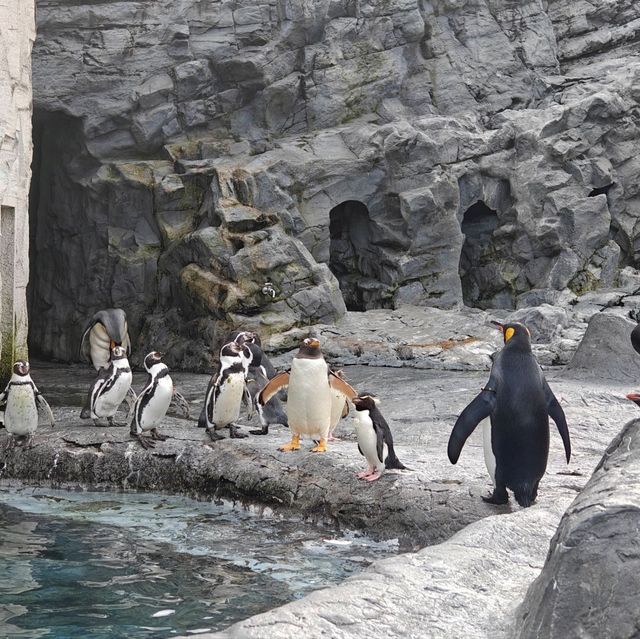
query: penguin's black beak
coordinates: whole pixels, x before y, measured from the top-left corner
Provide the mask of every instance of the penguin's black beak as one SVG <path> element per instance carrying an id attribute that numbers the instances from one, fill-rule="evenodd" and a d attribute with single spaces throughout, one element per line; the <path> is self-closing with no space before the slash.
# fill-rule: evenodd
<path id="1" fill-rule="evenodd" d="M 640 393 L 630 393 L 626 395 L 626 398 L 634 402 L 634 403 L 640 407 Z"/>
<path id="2" fill-rule="evenodd" d="M 503 333 L 504 333 L 504 325 L 497 321 L 493 320 L 492 319 L 490 323 L 494 325 Z"/>

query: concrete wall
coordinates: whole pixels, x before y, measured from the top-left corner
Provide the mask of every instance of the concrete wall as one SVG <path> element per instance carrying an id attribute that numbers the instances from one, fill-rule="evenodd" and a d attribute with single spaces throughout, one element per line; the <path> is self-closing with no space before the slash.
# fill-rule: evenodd
<path id="1" fill-rule="evenodd" d="M 0 382 L 5 379 L 14 359 L 27 356 L 27 323 L 26 290 L 29 274 L 28 198 L 31 173 L 32 145 L 31 128 L 32 101 L 31 80 L 31 51 L 35 36 L 34 5 L 33 0 L 0 0 Z"/>

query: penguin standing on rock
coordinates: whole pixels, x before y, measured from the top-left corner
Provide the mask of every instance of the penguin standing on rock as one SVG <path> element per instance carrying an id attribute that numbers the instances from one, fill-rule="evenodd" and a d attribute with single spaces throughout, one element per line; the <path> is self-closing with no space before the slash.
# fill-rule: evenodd
<path id="1" fill-rule="evenodd" d="M 229 426 L 231 438 L 243 438 L 248 436 L 240 431 L 235 423 L 239 418 L 242 399 L 247 394 L 245 383 L 251 358 L 251 353 L 248 347 L 234 342 L 223 345 L 220 351 L 220 359 L 218 373 L 211 378 L 206 392 L 204 407 L 197 426 L 204 427 L 211 440 L 215 441 L 224 438 L 215 431 Z M 248 404 L 252 405 L 249 397 Z"/>
<path id="2" fill-rule="evenodd" d="M 121 346 L 116 346 L 111 349 L 111 363 L 107 369 L 101 368 L 96 379 L 89 392 L 90 402 L 89 407 L 84 409 L 81 413 L 81 418 L 92 418 L 95 426 L 99 426 L 98 419 L 107 418 L 109 426 L 127 424 L 116 424 L 113 419 L 121 403 L 132 393 L 135 401 L 135 393 L 131 390 L 132 375 L 125 348 Z"/>
<path id="3" fill-rule="evenodd" d="M 108 368 L 113 347 L 118 346 L 123 346 L 128 357 L 131 353 L 131 346 L 126 315 L 124 309 L 112 308 L 98 311 L 93 316 L 86 327 L 81 340 L 80 352 L 83 356 L 90 359 L 95 369 Z"/>
<path id="4" fill-rule="evenodd" d="M 451 463 L 455 464 L 468 437 L 483 419 L 490 416 L 490 431 L 485 431 L 484 443 L 485 461 L 494 484 L 493 495 L 481 498 L 491 504 L 506 504 L 509 498 L 506 488 L 513 490 L 517 503 L 526 508 L 535 502 L 539 483 L 546 470 L 549 448 L 549 416 L 554 420 L 563 442 L 568 464 L 571 453 L 570 438 L 564 412 L 549 386 L 540 367 L 531 350 L 530 333 L 523 324 L 514 322 L 503 325 L 494 322 L 503 333 L 504 347 L 495 357 L 488 382 L 481 392 L 463 411 L 456 421 L 449 440 L 448 455 Z"/>
<path id="5" fill-rule="evenodd" d="M 280 451 L 287 452 L 299 450 L 301 436 L 305 434 L 318 442 L 311 452 L 325 452 L 331 422 L 332 388 L 339 390 L 346 398 L 351 399 L 357 395 L 356 391 L 345 381 L 330 371 L 320 349 L 320 341 L 314 337 L 308 337 L 302 343 L 292 363 L 290 372 L 279 373 L 267 383 L 258 396 L 258 402 L 263 406 L 282 388 L 288 386 L 287 411 L 288 423 L 292 434 L 291 443 L 279 447 Z"/>
<path id="6" fill-rule="evenodd" d="M 372 395 L 363 393 L 352 399 L 356 411 L 354 418 L 359 452 L 364 456 L 368 463 L 368 468 L 363 471 L 356 473 L 357 478 L 372 482 L 379 479 L 386 469 L 407 469 L 397 457 L 395 452 L 390 428 L 377 406 L 378 400 Z M 388 452 L 385 460 L 384 449 L 386 444 Z"/>
<path id="7" fill-rule="evenodd" d="M 26 361 L 20 360 L 14 363 L 12 377 L 4 390 L 0 395 L 0 406 L 4 404 L 4 424 L 7 431 L 13 436 L 10 446 L 14 445 L 17 439 L 25 440 L 28 447 L 38 426 L 38 410 L 39 406 L 45 413 L 52 427 L 56 424 L 50 407 L 32 380 L 30 374 L 30 364 Z"/>
<path id="8" fill-rule="evenodd" d="M 155 351 L 150 353 L 145 357 L 144 364 L 148 377 L 145 387 L 138 396 L 133 409 L 133 418 L 131 424 L 131 434 L 145 449 L 155 447 L 155 440 L 164 441 L 166 437 L 157 432 L 157 426 L 165 416 L 174 396 L 188 416 L 188 405 L 182 396 L 175 389 L 169 373 L 168 367 L 161 361 L 163 354 Z M 142 433 L 148 431 L 151 437 L 143 437 Z"/>

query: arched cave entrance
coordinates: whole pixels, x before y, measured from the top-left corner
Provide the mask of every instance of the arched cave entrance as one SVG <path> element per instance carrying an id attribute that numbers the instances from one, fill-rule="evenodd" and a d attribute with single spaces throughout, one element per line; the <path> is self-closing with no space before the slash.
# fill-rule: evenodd
<path id="1" fill-rule="evenodd" d="M 495 210 L 491 209 L 482 201 L 478 201 L 467 209 L 463 217 L 461 228 L 465 238 L 462 249 L 459 266 L 459 273 L 462 285 L 463 301 L 466 306 L 485 308 L 489 304 L 485 304 L 485 298 L 490 298 L 496 283 L 491 281 L 493 269 L 491 268 L 490 261 L 492 251 L 491 238 L 494 231 L 498 225 L 498 218 Z"/>
<path id="2" fill-rule="evenodd" d="M 330 211 L 330 254 L 329 267 L 337 278 L 348 310 L 361 311 L 379 306 L 371 302 L 377 298 L 376 289 L 382 286 L 378 279 L 380 270 L 379 257 L 372 243 L 372 229 L 368 208 L 361 201 L 349 200 L 338 205 Z"/>

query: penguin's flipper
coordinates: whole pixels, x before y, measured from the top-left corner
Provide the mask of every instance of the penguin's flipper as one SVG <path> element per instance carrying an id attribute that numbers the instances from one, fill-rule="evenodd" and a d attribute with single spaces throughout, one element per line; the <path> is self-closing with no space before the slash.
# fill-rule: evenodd
<path id="1" fill-rule="evenodd" d="M 289 372 L 281 372 L 273 377 L 262 389 L 258 394 L 258 400 L 259 404 L 264 405 L 281 389 L 288 386 L 289 380 Z"/>
<path id="2" fill-rule="evenodd" d="M 384 436 L 385 438 L 384 432 L 382 428 L 377 428 L 374 422 L 374 428 L 376 435 L 376 451 L 378 459 L 382 462 L 384 462 Z"/>
<path id="3" fill-rule="evenodd" d="M 358 395 L 354 388 L 338 375 L 330 370 L 329 373 L 329 383 L 331 388 L 341 393 L 350 400 L 351 400 Z"/>
<path id="4" fill-rule="evenodd" d="M 456 464 L 466 440 L 471 434 L 482 420 L 489 416 L 495 407 L 496 403 L 496 394 L 494 390 L 484 389 L 463 411 L 458 418 L 451 433 L 448 445 L 448 458 L 452 464 Z"/>
<path id="5" fill-rule="evenodd" d="M 55 420 L 50 406 L 43 396 L 37 390 L 35 395 L 38 406 L 45 414 L 52 428 L 55 426 Z"/>
<path id="6" fill-rule="evenodd" d="M 252 420 L 254 413 L 254 407 L 252 399 L 251 394 L 246 384 L 245 384 L 243 392 L 243 398 L 247 407 L 247 415 L 248 419 Z"/>
<path id="7" fill-rule="evenodd" d="M 548 413 L 555 423 L 563 442 L 567 463 L 569 463 L 571 455 L 571 447 L 569 431 L 564 412 L 560 404 L 545 379 L 543 384 Z"/>

